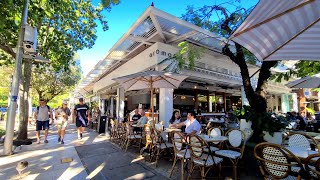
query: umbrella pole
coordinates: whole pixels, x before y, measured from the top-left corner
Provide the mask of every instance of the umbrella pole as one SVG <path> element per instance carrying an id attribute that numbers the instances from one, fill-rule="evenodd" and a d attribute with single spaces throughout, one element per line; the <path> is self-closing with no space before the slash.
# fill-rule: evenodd
<path id="1" fill-rule="evenodd" d="M 152 116 L 152 121 L 153 127 L 155 127 L 154 114 L 153 98 L 153 87 L 152 76 L 150 79 L 150 97 L 151 103 L 150 101 Z"/>

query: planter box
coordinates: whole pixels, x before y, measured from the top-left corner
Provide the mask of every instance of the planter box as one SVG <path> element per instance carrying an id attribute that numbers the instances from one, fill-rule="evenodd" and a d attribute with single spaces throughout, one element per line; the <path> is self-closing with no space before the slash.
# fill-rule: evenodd
<path id="1" fill-rule="evenodd" d="M 283 132 L 274 132 L 273 136 L 272 136 L 267 132 L 263 131 L 264 135 L 264 137 L 263 137 L 266 142 L 267 140 L 267 142 L 276 144 L 281 145 L 283 136 Z"/>

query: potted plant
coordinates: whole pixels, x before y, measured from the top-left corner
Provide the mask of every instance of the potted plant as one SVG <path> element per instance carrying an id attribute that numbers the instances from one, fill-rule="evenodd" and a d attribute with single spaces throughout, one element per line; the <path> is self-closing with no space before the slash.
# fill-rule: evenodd
<path id="1" fill-rule="evenodd" d="M 257 142 L 261 142 L 264 140 L 272 143 L 281 144 L 282 140 L 282 135 L 285 128 L 288 124 L 288 122 L 287 118 L 281 115 L 272 114 L 272 113 L 265 112 L 263 113 L 254 113 L 252 117 L 252 128 L 255 130 L 252 141 Z"/>
<path id="2" fill-rule="evenodd" d="M 249 129 L 253 129 L 251 128 L 252 124 L 251 119 L 253 114 L 251 109 L 250 106 L 244 106 L 240 109 L 238 109 L 234 111 L 234 113 L 238 120 L 240 126 L 240 130 Z"/>

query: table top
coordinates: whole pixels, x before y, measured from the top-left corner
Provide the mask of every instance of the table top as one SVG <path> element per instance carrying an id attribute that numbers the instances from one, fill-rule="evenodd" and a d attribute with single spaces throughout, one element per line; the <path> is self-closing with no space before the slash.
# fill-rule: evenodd
<path id="1" fill-rule="evenodd" d="M 304 148 L 294 147 L 285 147 L 296 156 L 303 159 L 306 159 L 309 155 L 316 154 L 319 152 L 317 151 L 309 150 Z"/>
<path id="2" fill-rule="evenodd" d="M 162 132 L 168 132 L 166 133 L 175 132 L 181 132 L 181 129 L 171 128 L 167 128 Z"/>
<path id="3" fill-rule="evenodd" d="M 224 123 L 226 121 L 222 120 L 217 120 L 211 119 L 213 120 L 209 120 L 209 122 L 220 123 Z"/>
<path id="4" fill-rule="evenodd" d="M 134 127 L 138 127 L 143 128 L 145 126 L 143 125 L 133 124 L 130 126 Z"/>
<path id="5" fill-rule="evenodd" d="M 211 135 L 211 137 L 207 135 L 200 135 L 201 138 L 207 142 L 222 142 L 227 140 L 228 138 L 225 136 L 216 136 L 212 137 Z"/>

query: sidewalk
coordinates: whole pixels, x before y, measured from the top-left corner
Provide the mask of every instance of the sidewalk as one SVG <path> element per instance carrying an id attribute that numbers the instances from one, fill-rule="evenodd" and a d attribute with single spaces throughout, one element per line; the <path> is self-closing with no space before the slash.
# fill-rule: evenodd
<path id="1" fill-rule="evenodd" d="M 0 157 L 0 179 L 20 179 L 19 175 L 15 168 L 18 162 L 23 161 L 28 161 L 29 165 L 27 169 L 23 171 L 22 179 L 50 179 L 54 180 L 59 179 L 63 180 L 72 179 L 78 180 L 87 179 L 148 179 L 152 180 L 159 179 L 167 179 L 154 170 L 138 160 L 136 158 L 132 153 L 127 153 L 110 143 L 107 136 L 99 134 L 91 130 L 85 133 L 82 140 L 78 140 L 77 137 L 76 128 L 74 124 L 69 124 L 65 139 L 65 145 L 58 144 L 57 140 L 56 129 L 53 127 L 48 137 L 49 144 L 43 144 L 43 137 L 40 144 L 34 144 L 27 146 L 22 146 L 21 151 L 19 147 L 12 156 Z M 35 136 L 34 126 L 29 126 L 29 138 L 34 138 Z M 66 163 L 61 163 L 62 158 L 73 158 L 72 162 Z M 0 146 L 0 150 L 1 152 L 4 146 Z"/>
<path id="2" fill-rule="evenodd" d="M 53 129 L 48 137 L 49 144 L 43 143 L 43 137 L 40 145 L 34 143 L 28 146 L 22 146 L 21 149 L 17 148 L 14 155 L 0 158 L 0 179 L 19 179 L 18 173 L 15 168 L 18 162 L 23 161 L 28 161 L 29 165 L 27 169 L 23 172 L 23 179 L 84 179 L 88 176 L 75 149 L 75 146 L 79 146 L 87 144 L 91 144 L 107 140 L 107 136 L 100 136 L 94 132 L 84 133 L 84 138 L 81 140 L 77 140 L 77 135 L 75 126 L 72 123 L 69 128 L 65 137 L 65 144 L 63 145 L 57 143 L 57 135 L 52 133 L 56 131 Z M 34 126 L 29 127 L 29 138 L 34 138 L 35 136 Z M 74 160 L 69 163 L 61 163 L 62 158 L 71 158 Z M 3 146 L 0 148 L 2 151 Z"/>

